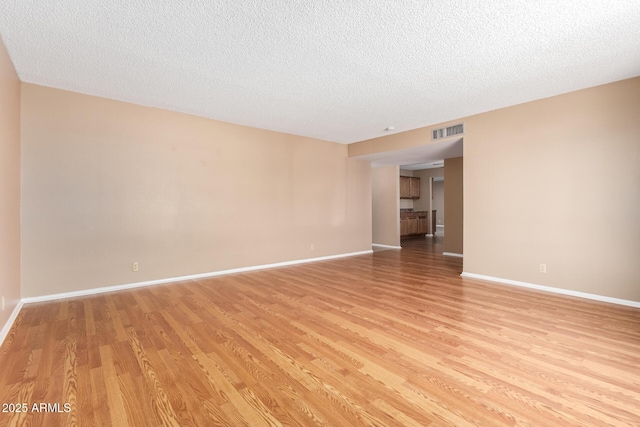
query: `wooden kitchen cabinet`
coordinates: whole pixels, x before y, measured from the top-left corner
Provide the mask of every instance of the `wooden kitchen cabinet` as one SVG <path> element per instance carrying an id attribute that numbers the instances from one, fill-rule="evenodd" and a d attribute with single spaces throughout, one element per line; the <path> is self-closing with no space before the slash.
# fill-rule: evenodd
<path id="1" fill-rule="evenodd" d="M 418 218 L 408 218 L 406 219 L 407 223 L 407 235 L 411 235 L 418 234 Z"/>
<path id="2" fill-rule="evenodd" d="M 420 199 L 420 177 L 410 177 L 400 176 L 400 199 Z"/>
<path id="3" fill-rule="evenodd" d="M 410 177 L 410 197 L 413 199 L 419 199 L 420 197 L 420 178 L 416 177 Z"/>
<path id="4" fill-rule="evenodd" d="M 400 198 L 402 199 L 406 199 L 410 198 L 411 194 L 410 177 L 400 176 Z"/>
<path id="5" fill-rule="evenodd" d="M 426 212 L 422 211 L 414 213 L 401 214 L 400 225 L 400 231 L 401 237 L 424 234 L 428 234 L 428 217 Z"/>
<path id="6" fill-rule="evenodd" d="M 418 218 L 406 218 L 400 220 L 400 230 L 401 236 L 406 236 L 419 234 L 419 222 Z"/>
<path id="7" fill-rule="evenodd" d="M 428 218 L 426 217 L 419 217 L 418 220 L 418 229 L 417 233 L 420 234 L 428 234 Z"/>

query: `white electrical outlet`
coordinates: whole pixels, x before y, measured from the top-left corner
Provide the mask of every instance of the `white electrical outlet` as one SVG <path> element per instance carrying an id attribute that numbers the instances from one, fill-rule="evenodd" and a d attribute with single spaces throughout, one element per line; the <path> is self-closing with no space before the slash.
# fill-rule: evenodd
<path id="1" fill-rule="evenodd" d="M 137 272 L 139 269 L 139 263 L 137 262 L 133 262 L 132 265 L 132 270 L 133 272 Z"/>
<path id="2" fill-rule="evenodd" d="M 316 245 L 312 244 L 310 246 L 310 251 L 314 251 L 315 250 L 315 246 Z"/>
<path id="3" fill-rule="evenodd" d="M 546 273 L 547 271 L 547 269 L 546 264 L 541 263 L 539 266 L 539 272 L 542 273 Z"/>

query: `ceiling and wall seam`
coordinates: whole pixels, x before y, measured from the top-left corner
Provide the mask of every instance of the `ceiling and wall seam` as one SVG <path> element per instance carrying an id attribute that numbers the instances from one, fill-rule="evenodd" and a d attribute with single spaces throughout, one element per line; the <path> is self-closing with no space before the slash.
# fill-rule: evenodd
<path id="1" fill-rule="evenodd" d="M 22 81 L 296 135 L 337 142 L 350 143 L 383 136 L 389 126 L 401 132 L 640 75 L 640 2 L 634 0 L 488 1 L 477 3 L 461 0 L 424 3 L 410 0 L 291 2 L 283 0 L 264 1 L 128 1 L 126 6 L 110 1 L 1 0 L 0 5 L 0 34 Z"/>

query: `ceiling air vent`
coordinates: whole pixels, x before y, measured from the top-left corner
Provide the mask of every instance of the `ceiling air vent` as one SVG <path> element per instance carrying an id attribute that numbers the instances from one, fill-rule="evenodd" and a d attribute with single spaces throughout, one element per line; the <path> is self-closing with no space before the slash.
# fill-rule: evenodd
<path id="1" fill-rule="evenodd" d="M 435 140 L 445 138 L 464 133 L 464 123 L 455 125 L 444 128 L 436 129 L 432 131 L 432 139 Z"/>

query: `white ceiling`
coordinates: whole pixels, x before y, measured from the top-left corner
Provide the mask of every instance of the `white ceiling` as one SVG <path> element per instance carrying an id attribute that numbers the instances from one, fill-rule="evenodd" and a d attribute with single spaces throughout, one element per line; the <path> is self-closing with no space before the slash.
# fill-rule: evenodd
<path id="1" fill-rule="evenodd" d="M 302 1 L 284 0 L 183 0 L 0 0 L 0 33 L 22 81 L 189 113 L 251 126 L 345 143 L 381 136 L 389 125 L 399 132 L 549 96 L 640 75 L 640 0 L 453 0 L 445 1 L 399 0 Z"/>
<path id="2" fill-rule="evenodd" d="M 421 170 L 428 169 L 443 168 L 444 166 L 444 158 L 443 160 L 431 161 L 423 163 L 405 165 L 401 165 L 401 169 L 408 170 Z"/>
<path id="3" fill-rule="evenodd" d="M 419 146 L 390 151 L 381 152 L 362 156 L 356 156 L 356 158 L 369 161 L 373 167 L 393 165 L 401 165 L 401 169 L 412 170 L 419 170 L 442 166 L 435 166 L 434 164 L 443 163 L 443 159 L 455 158 L 463 156 L 463 138 L 457 139 L 449 139 Z"/>

